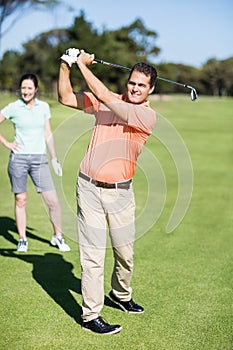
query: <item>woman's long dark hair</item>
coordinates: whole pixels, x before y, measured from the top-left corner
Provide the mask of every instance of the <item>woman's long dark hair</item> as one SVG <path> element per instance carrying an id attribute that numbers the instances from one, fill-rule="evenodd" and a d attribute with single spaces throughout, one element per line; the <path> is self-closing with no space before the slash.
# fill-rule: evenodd
<path id="1" fill-rule="evenodd" d="M 20 79 L 19 83 L 19 87 L 21 87 L 22 82 L 25 80 L 32 80 L 34 84 L 35 88 L 38 88 L 38 80 L 35 74 L 31 73 L 27 73 L 23 75 Z"/>

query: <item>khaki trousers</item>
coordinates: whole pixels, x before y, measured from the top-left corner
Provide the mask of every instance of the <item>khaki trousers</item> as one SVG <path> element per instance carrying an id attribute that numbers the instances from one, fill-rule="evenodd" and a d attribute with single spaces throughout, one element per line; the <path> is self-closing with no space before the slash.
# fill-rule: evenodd
<path id="1" fill-rule="evenodd" d="M 104 265 L 106 248 L 110 247 L 113 249 L 114 265 L 111 280 L 111 286 L 114 293 L 120 300 L 127 301 L 131 299 L 132 289 L 130 286 L 133 270 L 133 248 L 135 236 L 135 203 L 133 190 L 131 185 L 130 189 L 109 189 L 98 187 L 79 177 L 77 183 L 78 219 L 78 234 L 80 258 L 82 272 L 81 276 L 82 292 L 83 301 L 82 306 L 83 313 L 82 317 L 85 322 L 94 319 L 99 316 L 104 305 Z M 108 229 L 109 237 L 107 234 Z"/>

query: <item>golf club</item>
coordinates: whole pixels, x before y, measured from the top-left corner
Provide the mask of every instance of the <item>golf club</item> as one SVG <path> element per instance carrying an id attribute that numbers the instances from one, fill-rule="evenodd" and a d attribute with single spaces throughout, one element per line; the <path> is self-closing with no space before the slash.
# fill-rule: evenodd
<path id="1" fill-rule="evenodd" d="M 198 98 L 198 96 L 195 88 L 189 85 L 178 82 L 164 78 L 157 76 L 157 79 L 160 80 L 177 85 L 190 89 L 191 89 L 191 100 L 194 101 Z M 109 62 L 104 61 L 100 59 L 95 58 L 95 62 L 99 63 L 113 67 L 126 70 L 131 71 L 131 68 L 117 64 Z"/>

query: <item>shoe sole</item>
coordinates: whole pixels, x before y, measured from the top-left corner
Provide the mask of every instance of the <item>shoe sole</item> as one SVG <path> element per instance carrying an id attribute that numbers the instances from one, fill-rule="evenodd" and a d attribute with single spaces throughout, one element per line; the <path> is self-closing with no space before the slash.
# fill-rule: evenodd
<path id="1" fill-rule="evenodd" d="M 19 253 L 26 253 L 28 250 L 28 246 L 25 247 L 20 249 L 20 247 L 18 250 L 18 247 L 16 251 Z"/>
<path id="2" fill-rule="evenodd" d="M 51 246 L 56 247 L 62 252 L 67 252 L 71 250 L 72 249 L 63 249 L 55 243 L 53 243 L 52 241 L 50 242 Z"/>
<path id="3" fill-rule="evenodd" d="M 109 295 L 109 299 L 115 304 L 119 306 L 121 310 L 127 313 L 132 314 L 140 314 L 144 313 L 144 309 L 143 311 L 133 312 L 135 311 L 129 311 L 126 309 L 125 309 L 123 305 L 115 300 Z"/>
<path id="4" fill-rule="evenodd" d="M 82 327 L 83 330 L 88 331 L 95 334 L 104 335 L 111 335 L 119 333 L 122 329 L 122 327 L 120 327 L 117 329 L 111 332 L 103 333 L 95 332 L 88 328 Z"/>

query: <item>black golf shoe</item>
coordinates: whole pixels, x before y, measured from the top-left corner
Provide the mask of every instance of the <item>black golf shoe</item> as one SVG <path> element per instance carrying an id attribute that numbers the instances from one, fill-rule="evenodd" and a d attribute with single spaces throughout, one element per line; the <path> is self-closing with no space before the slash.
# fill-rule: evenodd
<path id="1" fill-rule="evenodd" d="M 121 301 L 114 295 L 113 291 L 110 291 L 109 296 L 110 300 L 116 304 L 125 312 L 137 314 L 143 313 L 144 312 L 144 308 L 141 306 L 135 303 L 132 299 L 129 301 L 123 302 L 125 301 Z"/>
<path id="2" fill-rule="evenodd" d="M 109 334 L 115 334 L 121 331 L 122 327 L 119 325 L 111 325 L 104 321 L 102 317 L 99 316 L 98 318 L 92 320 L 87 322 L 83 322 L 83 324 L 82 328 L 85 330 L 100 334 L 106 335 Z"/>

